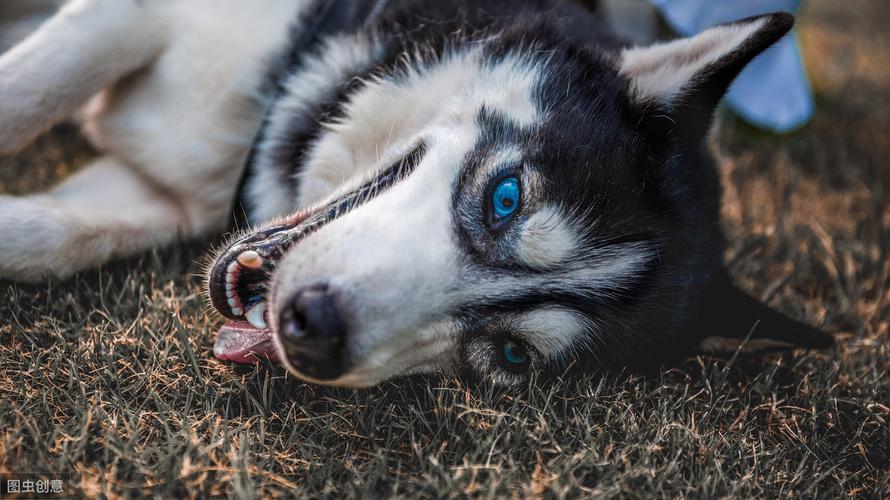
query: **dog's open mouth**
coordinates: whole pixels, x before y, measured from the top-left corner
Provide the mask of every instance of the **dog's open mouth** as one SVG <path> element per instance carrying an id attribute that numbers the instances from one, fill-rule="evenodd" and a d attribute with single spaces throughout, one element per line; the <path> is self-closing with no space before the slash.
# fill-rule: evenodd
<path id="1" fill-rule="evenodd" d="M 278 357 L 273 337 L 274 320 L 268 317 L 267 297 L 278 263 L 287 251 L 299 240 L 385 191 L 397 182 L 407 177 L 416 167 L 424 155 L 424 145 L 420 144 L 407 155 L 358 188 L 329 203 L 296 213 L 270 226 L 261 228 L 237 240 L 221 253 L 209 270 L 207 285 L 211 302 L 215 309 L 229 320 L 218 332 L 213 354 L 219 359 L 241 363 L 253 363 L 261 355 L 276 361 Z"/>
<path id="2" fill-rule="evenodd" d="M 208 281 L 208 288 L 212 304 L 228 320 L 218 332 L 214 352 L 216 358 L 239 363 L 252 363 L 260 356 L 265 356 L 273 360 L 277 359 L 274 342 L 269 324 L 266 296 L 277 263 L 291 245 L 309 232 L 310 227 L 304 227 L 303 223 L 316 212 L 308 211 L 295 214 L 280 224 L 265 228 L 249 235 L 228 248 L 217 260 L 211 270 Z"/>

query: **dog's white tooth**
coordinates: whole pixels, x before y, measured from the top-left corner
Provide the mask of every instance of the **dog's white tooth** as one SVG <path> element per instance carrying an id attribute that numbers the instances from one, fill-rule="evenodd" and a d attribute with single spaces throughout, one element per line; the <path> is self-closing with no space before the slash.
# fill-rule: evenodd
<path id="1" fill-rule="evenodd" d="M 234 283 L 235 281 L 235 277 L 233 274 L 229 273 L 226 276 L 226 282 L 229 283 Z"/>
<path id="2" fill-rule="evenodd" d="M 232 314 L 236 316 L 242 316 L 243 314 L 243 310 L 239 307 L 233 307 L 231 310 Z"/>
<path id="3" fill-rule="evenodd" d="M 235 273 L 239 268 L 239 266 L 237 262 L 231 262 L 227 268 L 228 273 Z"/>
<path id="4" fill-rule="evenodd" d="M 230 307 L 230 308 L 235 309 L 238 304 L 235 299 L 234 296 L 232 296 L 228 298 L 227 302 Z"/>
<path id="5" fill-rule="evenodd" d="M 263 264 L 263 260 L 261 256 L 255 251 L 250 250 L 242 253 L 237 257 L 237 262 L 244 266 L 252 269 L 256 269 L 260 268 Z"/>
<path id="6" fill-rule="evenodd" d="M 226 290 L 227 292 L 236 290 L 235 289 L 235 284 L 233 283 L 226 283 Z"/>
<path id="7" fill-rule="evenodd" d="M 246 319 L 251 325 L 259 329 L 265 329 L 268 327 L 264 317 L 266 309 L 266 302 L 261 302 L 250 308 L 246 313 Z"/>
<path id="8" fill-rule="evenodd" d="M 230 299 L 235 297 L 236 295 L 234 290 L 227 290 L 226 293 L 226 297 L 230 298 Z"/>

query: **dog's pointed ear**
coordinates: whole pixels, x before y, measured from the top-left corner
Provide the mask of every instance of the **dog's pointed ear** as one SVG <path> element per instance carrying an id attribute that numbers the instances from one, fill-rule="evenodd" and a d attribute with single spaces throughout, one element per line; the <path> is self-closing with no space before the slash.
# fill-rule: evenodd
<path id="1" fill-rule="evenodd" d="M 632 103 L 660 123 L 662 128 L 667 128 L 691 139 L 703 137 L 708 132 L 713 111 L 733 80 L 752 59 L 776 42 L 792 28 L 794 17 L 786 13 L 773 13 L 716 26 L 693 37 L 649 46 L 626 49 L 620 53 L 619 71 L 629 82 L 628 92 Z"/>
<path id="2" fill-rule="evenodd" d="M 790 318 L 774 310 L 735 286 L 726 272 L 721 272 L 712 279 L 704 294 L 695 330 L 703 336 L 700 346 L 705 352 L 731 353 L 740 347 L 747 352 L 761 352 L 777 350 L 785 350 L 796 347 L 811 348 L 830 348 L 834 343 L 833 336 Z"/>

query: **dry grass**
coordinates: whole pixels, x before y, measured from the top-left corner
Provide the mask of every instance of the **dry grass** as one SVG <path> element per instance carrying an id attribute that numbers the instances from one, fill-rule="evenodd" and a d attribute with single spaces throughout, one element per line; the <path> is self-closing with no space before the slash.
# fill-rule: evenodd
<path id="1" fill-rule="evenodd" d="M 36 287 L 0 284 L 0 474 L 66 473 L 71 491 L 77 495 L 246 496 L 295 493 L 299 496 L 449 496 L 615 494 L 632 497 L 797 496 L 890 496 L 890 258 L 890 135 L 890 37 L 886 31 L 890 8 L 883 1 L 811 1 L 802 20 L 802 39 L 821 110 L 808 128 L 787 138 L 765 137 L 731 120 L 724 121 L 714 141 L 726 180 L 725 212 L 733 273 L 751 290 L 792 315 L 837 333 L 840 345 L 834 351 L 719 360 L 697 357 L 654 375 L 560 381 L 509 394 L 441 378 L 401 381 L 370 391 L 331 391 L 301 384 L 274 367 L 243 368 L 220 363 L 211 357 L 212 331 L 219 321 L 205 312 L 195 261 L 210 242 L 153 252 L 70 280 Z M 59 129 L 23 154 L 0 163 L 0 191 L 28 193 L 69 172 L 91 154 L 72 130 Z"/>

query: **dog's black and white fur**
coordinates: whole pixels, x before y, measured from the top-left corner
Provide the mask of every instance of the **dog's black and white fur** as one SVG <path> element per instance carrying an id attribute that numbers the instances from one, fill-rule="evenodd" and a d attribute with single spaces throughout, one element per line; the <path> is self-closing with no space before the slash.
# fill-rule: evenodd
<path id="1" fill-rule="evenodd" d="M 0 199 L 0 224 L 11 237 L 0 243 L 0 276 L 21 280 L 65 274 L 175 238 L 221 230 L 233 211 L 244 227 L 217 256 L 208 273 L 209 293 L 215 307 L 232 321 L 221 330 L 216 355 L 232 360 L 266 350 L 306 380 L 341 386 L 369 386 L 398 375 L 454 369 L 509 385 L 525 380 L 532 371 L 553 372 L 570 365 L 601 370 L 649 361 L 699 345 L 712 350 L 743 337 L 809 346 L 829 346 L 831 337 L 775 313 L 732 287 L 722 267 L 723 241 L 718 222 L 719 183 L 704 143 L 716 104 L 743 66 L 791 29 L 791 15 L 772 14 L 715 27 L 693 38 L 646 47 L 623 47 L 597 15 L 572 2 L 556 0 L 338 0 L 272 1 L 250 6 L 236 1 L 76 0 L 28 40 L 0 58 L 0 148 L 11 152 L 95 94 L 85 111 L 87 133 L 107 156 L 48 195 Z"/>

